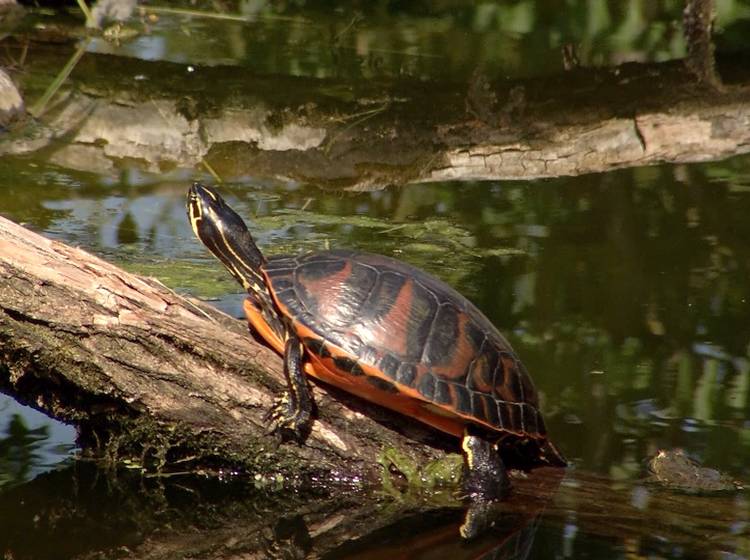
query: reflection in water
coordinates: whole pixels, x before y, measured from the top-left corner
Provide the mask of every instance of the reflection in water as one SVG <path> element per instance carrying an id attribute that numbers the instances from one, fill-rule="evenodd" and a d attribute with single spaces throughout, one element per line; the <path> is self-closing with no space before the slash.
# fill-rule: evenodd
<path id="1" fill-rule="evenodd" d="M 380 10 L 342 8 L 334 12 L 303 2 L 302 7 L 265 5 L 249 16 L 196 10 L 186 13 L 149 6 L 132 22 L 137 29 L 132 43 L 106 43 L 106 31 L 81 58 L 42 47 L 46 35 L 13 37 L 8 42 L 14 57 L 24 59 L 16 75 L 35 107 L 61 101 L 38 122 L 21 127 L 0 143 L 0 153 L 41 152 L 62 167 L 113 175 L 134 159 L 153 173 L 176 166 L 201 168 L 207 166 L 225 178 L 242 180 L 249 175 L 284 178 L 358 190 L 425 180 L 553 177 L 663 161 L 697 161 L 746 151 L 746 130 L 730 123 L 746 121 L 746 97 L 713 95 L 695 86 L 696 78 L 676 61 L 685 54 L 684 40 L 674 25 L 682 11 L 671 5 L 644 11 L 637 0 L 621 11 L 602 1 L 575 7 L 550 19 L 530 0 L 508 6 L 487 4 L 451 9 L 422 7 L 412 11 L 394 6 Z M 729 55 L 717 60 L 723 75 L 745 92 L 744 67 Z M 743 9 L 731 2 L 720 13 L 726 26 L 743 16 Z M 77 62 L 75 71 L 49 75 L 50 69 Z M 599 71 L 605 63 L 639 62 Z M 41 86 L 58 84 L 65 82 L 58 95 Z M 577 68 L 559 79 L 573 56 Z M 678 112 L 671 90 L 683 91 Z M 37 56 L 25 56 L 30 43 L 39 50 Z M 47 14 L 35 13 L 43 30 Z M 72 44 L 76 29 L 62 36 Z M 371 84 L 362 77 L 375 77 L 382 81 Z M 79 42 L 77 54 L 89 43 Z"/>
<path id="2" fill-rule="evenodd" d="M 133 472 L 103 473 L 90 464 L 79 463 L 73 468 L 47 473 L 22 486 L 4 490 L 0 518 L 0 551 L 15 558 L 51 559 L 99 554 L 103 557 L 142 558 L 210 557 L 229 558 L 246 554 L 261 558 L 422 558 L 504 558 L 511 559 L 545 558 L 546 551 L 559 550 L 562 529 L 537 517 L 546 500 L 525 496 L 496 511 L 494 527 L 474 540 L 464 542 L 456 536 L 464 518 L 462 509 L 431 509 L 427 506 L 374 505 L 355 493 L 340 492 L 336 495 L 306 495 L 292 492 L 266 493 L 254 489 L 246 480 L 221 481 L 197 477 L 149 478 Z M 41 534 L 45 538 L 29 539 L 29 534 Z"/>
<path id="3" fill-rule="evenodd" d="M 362 559 L 367 560 L 385 559 L 414 560 L 422 558 L 442 558 L 474 560 L 528 560 L 531 556 L 539 518 L 528 519 L 517 513 L 497 514 L 494 528 L 477 539 L 468 542 L 457 539 L 456 536 L 463 519 L 461 510 L 433 510 L 404 518 L 392 525 L 373 532 L 361 539 L 348 543 L 324 556 L 326 560 Z"/>
<path id="4" fill-rule="evenodd" d="M 508 515 L 503 525 L 513 536 L 480 541 L 501 557 L 750 557 L 747 494 L 690 498 L 642 484 L 644 461 L 659 450 L 681 447 L 703 464 L 747 483 L 750 478 L 750 287 L 750 158 L 740 157 L 720 163 L 655 167 L 541 182 L 419 185 L 362 194 L 327 193 L 292 182 L 255 181 L 251 176 L 223 188 L 270 254 L 348 247 L 394 255 L 443 278 L 473 300 L 513 342 L 537 382 L 550 430 L 577 470 L 598 472 L 602 479 L 572 478 L 540 519 L 520 529 L 529 517 Z M 250 21 L 223 23 L 203 16 L 161 15 L 137 21 L 141 34 L 119 47 L 96 37 L 76 68 L 81 84 L 113 102 L 115 116 L 147 115 L 141 132 L 161 134 L 141 152 L 127 152 L 93 134 L 76 146 L 31 136 L 27 156 L 4 156 L 0 170 L 0 212 L 35 229 L 157 277 L 172 287 L 215 298 L 231 312 L 241 315 L 236 288 L 194 240 L 184 215 L 182 193 L 192 179 L 208 179 L 194 169 L 159 169 L 157 144 L 192 157 L 203 152 L 204 133 L 229 135 L 230 118 L 201 132 L 192 123 L 200 111 L 216 112 L 239 92 L 232 67 L 255 76 L 318 78 L 321 98 L 347 103 L 356 95 L 344 84 L 367 78 L 377 85 L 355 100 L 363 112 L 400 103 L 376 90 L 380 79 L 484 89 L 483 80 L 470 81 L 475 70 L 507 80 L 555 75 L 571 81 L 576 70 L 628 62 L 659 62 L 685 56 L 681 3 L 592 0 L 560 9 L 528 0 L 506 3 L 376 3 L 332 10 L 328 2 L 223 2 Z M 174 485 L 138 478 L 120 486 L 92 471 L 40 474 L 71 452 L 73 432 L 0 405 L 0 552 L 15 558 L 74 556 L 118 546 L 125 557 L 157 526 L 188 534 L 198 525 L 204 530 L 197 544 L 233 552 L 308 553 L 308 545 L 351 511 L 328 518 L 287 499 L 276 505 L 283 513 L 271 516 L 258 496 L 216 486 L 201 492 L 200 481 Z M 408 550 L 430 558 L 445 550 L 458 556 L 467 550 L 439 533 L 452 522 L 437 513 L 402 524 L 394 521 L 369 545 L 393 557 Z M 7 62 L 30 102 L 37 99 L 74 50 L 40 42 L 26 54 L 28 38 L 8 38 Z M 740 0 L 723 1 L 716 19 L 718 52 L 747 50 L 747 5 Z M 55 130 L 77 132 L 92 108 L 76 93 L 80 111 Z M 523 89 L 515 98 L 497 97 L 495 108 L 513 117 L 523 113 Z M 201 81 L 195 72 L 227 64 L 226 82 Z M 277 134 L 282 128 L 270 111 L 259 116 L 260 126 Z M 312 126 L 297 132 L 299 142 L 321 142 L 320 132 Z M 143 95 L 143 113 L 130 112 L 129 87 Z M 119 67 L 125 86 L 114 87 L 102 65 Z M 500 116 L 480 113 L 495 92 L 488 92 L 484 104 L 467 108 L 479 121 Z M 163 538 L 158 552 L 168 558 L 181 541 Z M 208 88 L 208 107 L 200 107 L 192 88 Z M 138 59 L 175 61 L 177 66 L 154 63 L 139 70 Z M 255 80 L 273 88 L 273 99 L 286 93 L 273 81 Z M 424 523 L 437 525 L 436 533 L 414 535 Z M 633 510 L 611 511 L 617 500 L 627 500 Z M 42 29 L 51 29 L 47 13 L 36 14 Z M 152 79 L 167 67 L 169 80 Z M 383 519 L 368 511 L 367 523 Z"/>
<path id="5" fill-rule="evenodd" d="M 522 0 L 511 4 L 498 2 L 437 4 L 430 2 L 381 5 L 343 5 L 332 11 L 328 3 L 314 2 L 277 3 L 243 2 L 223 18 L 212 18 L 211 10 L 191 12 L 190 33 L 184 33 L 183 19 L 154 7 L 158 21 L 135 27 L 142 35 L 120 45 L 98 38 L 90 45 L 90 51 L 185 63 L 241 65 L 254 73 L 305 76 L 320 78 L 375 78 L 406 76 L 424 79 L 468 80 L 474 69 L 467 61 L 480 61 L 489 73 L 501 72 L 509 77 L 561 72 L 564 60 L 559 51 L 575 43 L 578 62 L 586 66 L 640 62 L 678 58 L 686 55 L 686 43 L 674 24 L 682 18 L 682 5 L 660 2 L 645 7 L 637 0 L 629 0 L 615 4 L 602 0 L 570 5 L 564 10 L 546 10 L 533 0 Z M 743 14 L 742 0 L 725 0 L 715 25 L 732 29 Z M 735 33 L 724 39 L 731 46 Z"/>
<path id="6" fill-rule="evenodd" d="M 4 491 L 0 519 L 0 551 L 15 558 L 54 559 L 65 557 L 150 558 L 202 557 L 223 558 L 249 557 L 258 558 L 436 558 L 505 558 L 509 559 L 548 558 L 550 551 L 560 550 L 562 528 L 537 517 L 544 501 L 524 498 L 508 505 L 508 511 L 498 511 L 493 529 L 468 543 L 456 537 L 464 516 L 462 509 L 430 509 L 426 506 L 376 505 L 355 493 L 341 491 L 334 495 L 308 495 L 292 492 L 266 493 L 255 489 L 245 480 L 221 481 L 197 477 L 149 478 L 132 472 L 104 473 L 85 463 L 77 463 L 75 467 L 43 475 L 25 485 Z M 45 538 L 27 538 L 34 533 Z M 614 551 L 611 545 L 601 550 Z"/>
<path id="7" fill-rule="evenodd" d="M 49 437 L 47 425 L 32 429 L 27 427 L 22 417 L 18 414 L 14 414 L 10 417 L 6 430 L 6 437 L 0 439 L 0 487 L 14 483 L 18 483 L 28 479 L 31 469 L 40 459 L 38 451 L 40 447 Z"/>
<path id="8" fill-rule="evenodd" d="M 36 411 L 18 404 L 7 396 L 0 394 L 0 488 L 21 484 L 44 472 L 54 468 L 60 463 L 71 457 L 74 448 L 75 432 L 73 428 L 58 423 Z"/>

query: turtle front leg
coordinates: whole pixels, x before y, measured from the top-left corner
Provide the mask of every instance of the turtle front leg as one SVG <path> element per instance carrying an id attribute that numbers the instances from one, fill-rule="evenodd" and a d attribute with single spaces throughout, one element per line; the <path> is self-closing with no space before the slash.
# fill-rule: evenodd
<path id="1" fill-rule="evenodd" d="M 277 400 L 266 417 L 271 423 L 268 432 L 278 434 L 283 441 L 293 439 L 301 443 L 306 439 L 311 429 L 313 401 L 310 389 L 304 373 L 302 360 L 303 348 L 296 334 L 290 333 L 285 343 L 284 354 L 284 373 L 287 385 L 287 390 L 281 398 Z"/>
<path id="2" fill-rule="evenodd" d="M 462 448 L 464 452 L 464 468 L 463 485 L 466 496 L 473 501 L 482 501 L 486 502 L 499 500 L 507 494 L 510 484 L 506 469 L 499 454 L 497 446 L 466 427 L 462 441 Z"/>

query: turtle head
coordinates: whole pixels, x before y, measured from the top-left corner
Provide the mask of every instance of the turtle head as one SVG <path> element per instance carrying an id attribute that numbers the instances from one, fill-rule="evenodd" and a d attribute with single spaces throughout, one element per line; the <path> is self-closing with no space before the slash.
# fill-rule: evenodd
<path id="1" fill-rule="evenodd" d="M 241 217 L 224 201 L 215 188 L 206 186 L 195 182 L 189 189 L 187 200 L 187 212 L 192 229 L 200 241 L 221 261 L 240 284 L 248 291 L 265 290 L 265 281 L 260 269 L 265 261 Z"/>

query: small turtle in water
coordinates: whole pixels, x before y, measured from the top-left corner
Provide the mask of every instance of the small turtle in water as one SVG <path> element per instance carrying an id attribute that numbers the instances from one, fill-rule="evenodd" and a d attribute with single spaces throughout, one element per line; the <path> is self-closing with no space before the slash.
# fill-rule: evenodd
<path id="1" fill-rule="evenodd" d="M 474 499 L 495 500 L 508 488 L 506 464 L 566 466 L 564 458 L 548 439 L 536 391 L 527 371 L 505 338 L 472 303 L 441 281 L 408 264 L 380 255 L 341 250 L 267 258 L 260 252 L 241 217 L 230 208 L 215 189 L 196 183 L 188 190 L 187 211 L 194 233 L 249 293 L 243 307 L 252 329 L 283 357 L 287 392 L 271 411 L 272 430 L 284 437 L 303 440 L 309 431 L 313 404 L 306 374 L 462 439 L 465 462 L 464 489 Z"/>
<path id="2" fill-rule="evenodd" d="M 742 489 L 742 485 L 715 469 L 703 467 L 696 461 L 691 458 L 681 449 L 661 450 L 649 461 L 648 466 L 652 481 L 667 487 L 691 493 L 705 493 L 731 491 Z"/>

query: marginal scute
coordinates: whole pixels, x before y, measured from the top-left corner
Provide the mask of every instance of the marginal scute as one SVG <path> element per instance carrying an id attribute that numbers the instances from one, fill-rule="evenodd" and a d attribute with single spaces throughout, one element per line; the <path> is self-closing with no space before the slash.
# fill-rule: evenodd
<path id="1" fill-rule="evenodd" d="M 434 401 L 435 387 L 436 382 L 434 376 L 430 373 L 424 372 L 417 382 L 417 390 L 423 397 L 429 401 Z"/>
<path id="2" fill-rule="evenodd" d="M 353 359 L 348 357 L 342 356 L 338 356 L 333 358 L 334 364 L 338 370 L 348 373 L 354 376 L 360 376 L 364 374 L 364 372 L 360 365 Z"/>
<path id="3" fill-rule="evenodd" d="M 451 395 L 448 383 L 437 380 L 434 395 L 434 401 L 439 404 L 451 404 Z"/>
<path id="4" fill-rule="evenodd" d="M 500 426 L 500 420 L 498 414 L 498 407 L 496 401 L 490 396 L 486 394 L 482 394 L 481 397 L 485 414 L 486 419 L 488 424 L 494 426 Z"/>
<path id="5" fill-rule="evenodd" d="M 399 392 L 399 391 L 395 384 L 378 377 L 371 376 L 367 378 L 367 381 L 376 388 L 381 391 L 395 394 Z"/>
<path id="6" fill-rule="evenodd" d="M 514 425 L 512 421 L 511 413 L 509 409 L 512 405 L 506 402 L 502 401 L 497 401 L 498 420 L 498 424 L 501 429 L 511 429 Z"/>
<path id="7" fill-rule="evenodd" d="M 282 292 L 293 289 L 294 285 L 293 281 L 292 281 L 291 277 L 286 276 L 280 278 L 273 283 L 274 289 L 277 293 Z"/>
<path id="8" fill-rule="evenodd" d="M 376 349 L 371 346 L 367 345 L 362 345 L 359 354 L 360 360 L 364 363 L 372 366 L 376 366 L 379 360 L 380 353 Z"/>
<path id="9" fill-rule="evenodd" d="M 456 384 L 451 384 L 452 400 L 455 407 L 458 412 L 467 415 L 471 415 L 474 413 L 469 392 L 464 386 Z"/>
<path id="10" fill-rule="evenodd" d="M 268 273 L 287 273 L 294 270 L 298 265 L 297 258 L 290 256 L 277 256 L 269 259 L 263 269 Z"/>
<path id="11" fill-rule="evenodd" d="M 379 366 L 381 371 L 387 376 L 393 379 L 396 379 L 399 366 L 400 366 L 400 361 L 391 354 L 386 354 L 380 361 Z"/>
<path id="12" fill-rule="evenodd" d="M 517 430 L 522 431 L 524 430 L 524 423 L 523 406 L 515 403 L 508 403 L 507 408 L 509 411 L 511 419 L 510 425 L 516 428 Z"/>
<path id="13" fill-rule="evenodd" d="M 409 387 L 413 386 L 415 378 L 417 373 L 416 366 L 412 364 L 406 363 L 402 363 L 399 368 L 396 374 L 396 381 L 401 384 Z"/>

